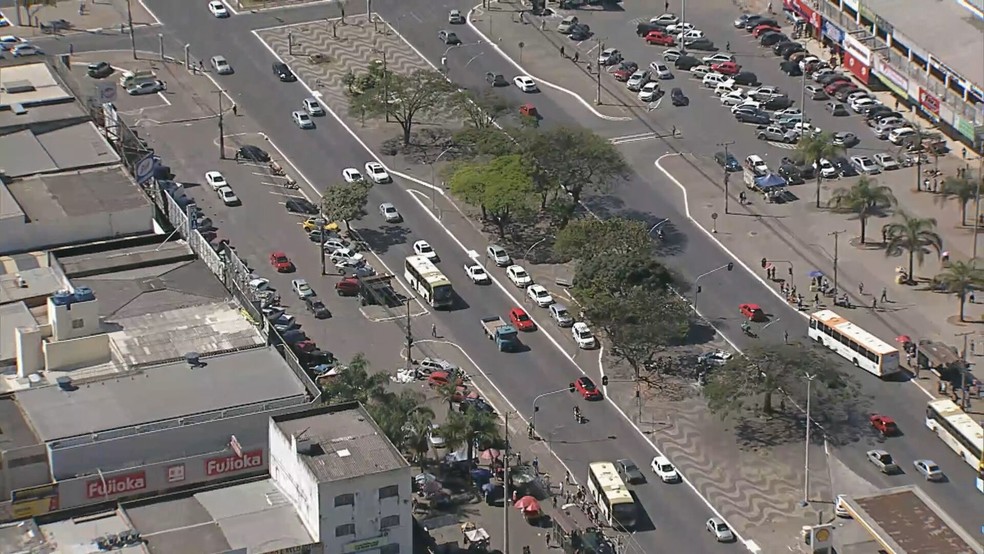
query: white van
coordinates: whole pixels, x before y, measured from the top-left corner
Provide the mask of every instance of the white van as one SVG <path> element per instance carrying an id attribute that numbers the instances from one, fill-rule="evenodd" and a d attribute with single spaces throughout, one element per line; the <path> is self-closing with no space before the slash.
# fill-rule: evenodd
<path id="1" fill-rule="evenodd" d="M 719 73 L 713 72 L 705 75 L 702 81 L 702 85 L 707 88 L 714 88 L 721 84 L 729 79 L 728 77 Z"/>
<path id="2" fill-rule="evenodd" d="M 126 89 L 141 82 L 156 80 L 157 77 L 154 71 L 149 69 L 140 69 L 138 70 L 126 70 L 122 72 L 119 81 L 120 86 Z"/>

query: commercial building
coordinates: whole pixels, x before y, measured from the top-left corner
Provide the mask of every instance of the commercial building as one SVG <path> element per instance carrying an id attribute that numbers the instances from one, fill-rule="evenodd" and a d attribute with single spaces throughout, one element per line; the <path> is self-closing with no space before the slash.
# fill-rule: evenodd
<path id="1" fill-rule="evenodd" d="M 53 65 L 46 62 L 15 60 L 0 60 L 0 69 L 3 73 L 3 86 L 0 90 L 0 253 L 22 252 L 56 246 L 147 233 L 153 230 L 154 205 L 131 178 L 121 163 L 121 157 L 96 126 L 86 107 L 79 102 Z"/>
<path id="2" fill-rule="evenodd" d="M 916 0 L 784 0 L 784 9 L 797 16 L 814 36 L 833 48 L 842 58 L 844 66 L 862 84 L 892 91 L 902 102 L 915 108 L 950 136 L 966 144 L 969 150 L 984 154 L 984 34 L 984 12 L 979 2 L 958 0 L 927 2 Z"/>

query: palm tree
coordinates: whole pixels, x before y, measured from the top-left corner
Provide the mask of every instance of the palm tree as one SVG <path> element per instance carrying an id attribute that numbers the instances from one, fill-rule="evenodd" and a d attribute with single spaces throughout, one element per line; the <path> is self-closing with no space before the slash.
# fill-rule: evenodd
<path id="1" fill-rule="evenodd" d="M 933 250 L 939 255 L 943 248 L 941 236 L 935 230 L 937 223 L 934 218 L 919 218 L 900 211 L 898 215 L 902 221 L 887 224 L 882 228 L 887 239 L 886 250 L 886 256 L 900 256 L 903 252 L 907 252 L 909 260 L 908 269 L 908 279 L 911 283 L 914 279 L 914 261 L 918 260 L 921 266 L 926 254 Z"/>
<path id="2" fill-rule="evenodd" d="M 429 439 L 431 428 L 435 415 L 433 411 L 426 407 L 420 406 L 408 415 L 404 415 L 404 420 L 403 428 L 406 432 L 402 434 L 401 450 L 406 450 L 414 453 L 414 461 L 418 463 L 425 457 L 429 451 Z"/>
<path id="3" fill-rule="evenodd" d="M 853 213 L 857 215 L 861 226 L 861 233 L 860 237 L 861 243 L 865 243 L 867 219 L 887 208 L 896 205 L 897 201 L 889 187 L 877 184 L 863 175 L 856 184 L 849 188 L 844 187 L 836 189 L 827 204 L 835 210 Z"/>
<path id="4" fill-rule="evenodd" d="M 436 389 L 438 395 L 442 402 L 447 404 L 449 415 L 453 410 L 453 406 L 456 397 L 460 397 L 461 395 L 456 380 L 452 379 L 447 382 L 438 386 Z"/>
<path id="5" fill-rule="evenodd" d="M 385 392 L 384 386 L 390 381 L 386 373 L 369 373 L 369 364 L 364 355 L 359 353 L 353 359 L 347 368 L 323 387 L 325 402 L 334 402 L 358 401 L 364 405 L 369 405 L 371 401 L 381 398 Z"/>
<path id="6" fill-rule="evenodd" d="M 446 422 L 442 427 L 442 433 L 449 451 L 453 451 L 463 445 L 467 445 L 467 458 L 470 462 L 474 457 L 474 448 L 477 443 L 481 444 L 498 443 L 501 437 L 497 421 L 494 416 L 486 412 L 473 409 L 465 412 L 451 412 Z"/>
<path id="7" fill-rule="evenodd" d="M 820 192 L 822 177 L 819 168 L 820 159 L 833 157 L 842 154 L 842 148 L 833 144 L 833 134 L 824 132 L 814 136 L 804 136 L 797 145 L 797 151 L 807 164 L 811 162 L 815 164 L 817 184 L 816 195 L 816 207 L 821 208 L 820 197 Z"/>
<path id="8" fill-rule="evenodd" d="M 954 197 L 958 201 L 961 211 L 961 225 L 965 225 L 967 208 L 968 204 L 976 198 L 977 190 L 977 185 L 969 179 L 961 178 L 953 176 L 948 176 L 943 182 L 940 196 L 935 197 L 937 202 L 943 203 Z"/>
<path id="9" fill-rule="evenodd" d="M 965 305 L 968 292 L 972 290 L 984 287 L 984 271 L 976 266 L 976 260 L 971 260 L 970 262 L 954 261 L 941 273 L 936 276 L 936 280 L 943 284 L 947 291 L 954 294 L 958 297 L 960 304 L 959 316 L 961 321 L 965 321 Z"/>

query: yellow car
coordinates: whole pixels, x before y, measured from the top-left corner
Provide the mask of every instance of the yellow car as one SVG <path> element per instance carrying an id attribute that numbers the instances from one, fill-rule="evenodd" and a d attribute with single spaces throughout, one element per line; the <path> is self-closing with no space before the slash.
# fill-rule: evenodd
<path id="1" fill-rule="evenodd" d="M 325 220 L 319 217 L 311 217 L 303 222 L 302 226 L 305 232 L 310 232 L 318 228 L 320 223 L 323 230 L 334 232 L 338 232 L 340 228 L 339 224 L 335 222 L 326 223 Z"/>

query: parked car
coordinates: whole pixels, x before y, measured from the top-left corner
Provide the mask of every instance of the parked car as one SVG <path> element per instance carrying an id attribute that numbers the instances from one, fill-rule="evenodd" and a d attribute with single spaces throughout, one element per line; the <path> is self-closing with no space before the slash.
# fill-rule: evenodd
<path id="1" fill-rule="evenodd" d="M 88 64 L 87 67 L 87 74 L 91 77 L 97 79 L 105 78 L 114 72 L 114 68 L 108 62 L 102 61 Z"/>
<path id="2" fill-rule="evenodd" d="M 673 106 L 685 106 L 689 105 L 689 99 L 683 92 L 680 88 L 673 88 L 671 91 L 671 102 Z"/>
<path id="3" fill-rule="evenodd" d="M 740 171 L 741 167 L 738 161 L 733 154 L 722 151 L 714 153 L 714 158 L 717 164 L 730 172 Z"/>

